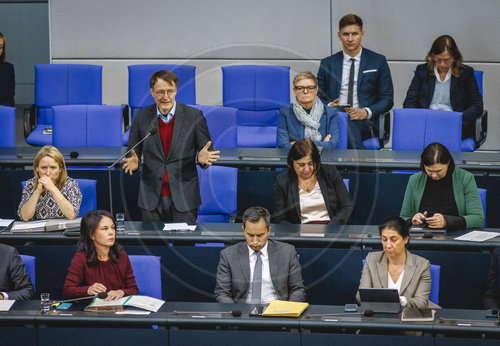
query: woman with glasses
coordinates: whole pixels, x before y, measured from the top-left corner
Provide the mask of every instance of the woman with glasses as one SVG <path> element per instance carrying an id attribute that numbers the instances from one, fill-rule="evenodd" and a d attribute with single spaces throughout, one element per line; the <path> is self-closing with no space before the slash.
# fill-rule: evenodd
<path id="1" fill-rule="evenodd" d="M 453 38 L 448 35 L 442 35 L 435 40 L 425 59 L 426 63 L 417 66 L 414 76 L 407 93 L 403 106 L 405 108 L 426 108 L 462 112 L 462 138 L 474 138 L 474 120 L 481 115 L 483 110 L 483 102 L 474 73 L 473 68 L 463 64 L 463 58 Z"/>
<path id="2" fill-rule="evenodd" d="M 439 143 L 430 143 L 421 154 L 420 172 L 411 176 L 406 189 L 400 216 L 408 222 L 414 225 L 426 225 L 430 228 L 453 230 L 460 230 L 472 228 L 483 228 L 484 215 L 482 206 L 474 177 L 471 173 L 455 166 L 453 158 L 445 146 Z"/>
<path id="3" fill-rule="evenodd" d="M 293 91 L 295 95 L 295 100 L 288 106 L 281 108 L 279 112 L 278 131 L 278 147 L 290 148 L 298 140 L 304 138 L 312 140 L 317 145 L 329 149 L 335 149 L 339 141 L 339 135 L 337 113 L 335 109 L 330 107 L 326 107 L 317 96 L 318 90 L 318 85 L 316 77 L 309 71 L 297 73 L 293 81 Z"/>

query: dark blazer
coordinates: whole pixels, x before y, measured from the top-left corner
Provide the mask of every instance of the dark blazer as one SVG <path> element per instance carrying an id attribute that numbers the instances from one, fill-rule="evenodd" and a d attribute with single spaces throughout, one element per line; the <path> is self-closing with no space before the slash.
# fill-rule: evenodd
<path id="1" fill-rule="evenodd" d="M 357 91 L 359 108 L 369 107 L 372 113 L 371 123 L 378 129 L 378 122 L 372 121 L 379 118 L 380 115 L 390 110 L 394 104 L 393 99 L 393 85 L 389 67 L 384 56 L 363 47 L 361 57 L 357 82 Z M 343 63 L 343 50 L 331 56 L 324 59 L 322 58 L 317 76 L 319 89 L 319 95 L 326 104 L 339 97 L 342 79 Z"/>
<path id="2" fill-rule="evenodd" d="M 15 87 L 15 79 L 14 66 L 7 62 L 3 63 L 0 63 L 0 105 L 5 106 L 14 106 L 15 102 L 14 103 Z"/>
<path id="3" fill-rule="evenodd" d="M 317 177 L 319 184 L 330 218 L 330 224 L 344 224 L 348 222 L 351 216 L 354 207 L 342 178 L 336 169 L 334 165 L 322 165 L 317 173 Z M 299 194 L 298 179 L 296 175 L 291 179 L 288 170 L 276 176 L 274 191 L 274 223 L 285 222 L 297 224 L 301 224 L 301 214 Z"/>
<path id="4" fill-rule="evenodd" d="M 407 250 L 407 257 L 400 292 L 400 296 L 404 296 L 407 300 L 407 307 L 424 309 L 425 308 L 435 308 L 439 306 L 429 301 L 429 297 L 431 288 L 430 262 L 424 258 L 413 254 Z M 360 282 L 360 288 L 388 288 L 388 264 L 387 257 L 384 251 L 372 252 L 367 255 Z M 358 290 L 357 297 L 358 302 L 360 302 L 359 292 Z"/>
<path id="5" fill-rule="evenodd" d="M 175 208 L 182 213 L 198 208 L 201 203 L 196 166 L 197 155 L 210 139 L 209 132 L 206 121 L 201 111 L 176 102 L 175 120 L 171 145 L 168 157 L 165 156 L 161 138 L 159 131 L 145 141 L 135 149 L 140 161 L 142 154 L 143 160 L 138 198 L 138 207 L 150 211 L 156 209 L 160 196 L 165 168 L 168 173 L 171 195 Z M 128 149 L 132 147 L 144 137 L 153 128 L 159 129 L 156 104 L 138 110 L 133 120 L 130 133 Z"/>
<path id="6" fill-rule="evenodd" d="M 450 99 L 453 111 L 464 113 L 462 119 L 464 123 L 471 123 L 482 114 L 483 108 L 483 104 L 482 97 L 480 93 L 474 73 L 474 69 L 466 65 L 461 74 L 458 78 L 451 76 Z M 416 71 L 410 85 L 405 99 L 403 105 L 404 108 L 429 108 L 434 94 L 436 78 L 434 73 L 430 74 L 428 70 L 427 64 L 422 64 L 417 66 Z"/>
<path id="7" fill-rule="evenodd" d="M 250 273 L 249 254 L 248 247 L 246 242 L 242 242 L 226 248 L 220 252 L 220 259 L 217 270 L 215 293 L 215 298 L 218 303 L 245 303 L 247 298 L 250 285 Z M 305 290 L 302 279 L 301 269 L 295 249 L 292 245 L 268 239 L 268 253 L 271 279 L 275 290 L 279 300 L 297 301 L 301 302 L 305 301 Z"/>
<path id="8" fill-rule="evenodd" d="M 278 147 L 291 148 L 290 142 L 305 138 L 305 126 L 298 120 L 293 111 L 293 104 L 279 109 L 278 132 Z M 320 126 L 319 131 L 323 139 L 329 134 L 332 136 L 329 142 L 319 141 L 314 141 L 315 145 L 330 149 L 336 149 L 339 141 L 339 129 L 338 124 L 337 111 L 333 108 L 325 106 L 323 114 L 320 120 Z"/>
<path id="9" fill-rule="evenodd" d="M 0 244 L 0 292 L 7 292 L 9 300 L 28 300 L 32 298 L 34 291 L 30 278 L 26 271 L 25 266 L 16 249 L 12 247 L 2 244 Z"/>
<path id="10" fill-rule="evenodd" d="M 500 247 L 496 247 L 492 253 L 490 269 L 489 270 L 486 292 L 484 298 L 484 309 L 498 309 L 500 306 Z"/>

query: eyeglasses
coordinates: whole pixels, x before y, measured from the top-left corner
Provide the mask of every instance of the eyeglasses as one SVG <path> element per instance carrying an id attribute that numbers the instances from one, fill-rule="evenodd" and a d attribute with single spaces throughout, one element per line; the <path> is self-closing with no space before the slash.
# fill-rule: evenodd
<path id="1" fill-rule="evenodd" d="M 170 97 L 176 94 L 177 90 L 171 89 L 169 90 L 162 90 L 154 91 L 155 95 L 159 97 L 163 97 L 166 94 Z"/>
<path id="2" fill-rule="evenodd" d="M 433 60 L 437 63 L 442 64 L 440 63 L 448 64 L 454 60 L 453 58 L 438 58 L 434 57 Z"/>
<path id="3" fill-rule="evenodd" d="M 301 86 L 297 86 L 299 87 L 294 87 L 296 91 L 302 93 L 306 91 L 307 90 L 308 92 L 312 92 L 318 87 L 316 86 L 307 86 L 305 87 Z"/>

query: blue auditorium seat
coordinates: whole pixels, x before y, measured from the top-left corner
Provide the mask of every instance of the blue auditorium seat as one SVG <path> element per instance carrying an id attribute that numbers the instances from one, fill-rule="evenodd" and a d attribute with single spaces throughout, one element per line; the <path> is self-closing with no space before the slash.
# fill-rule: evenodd
<path id="1" fill-rule="evenodd" d="M 160 70 L 168 70 L 174 73 L 179 79 L 179 83 L 175 101 L 185 104 L 192 105 L 196 104 L 195 72 L 196 66 L 184 65 L 160 64 L 145 64 L 143 65 L 128 65 L 129 79 L 129 89 L 128 100 L 131 112 L 131 118 L 132 120 L 137 110 L 155 103 L 154 99 L 150 92 L 149 80 L 152 74 Z M 123 145 L 128 145 L 129 129 L 123 135 Z"/>
<path id="2" fill-rule="evenodd" d="M 36 279 L 36 258 L 33 256 L 19 254 L 21 255 L 19 255 L 25 266 L 27 272 L 33 285 L 34 291 L 36 291 L 35 281 Z"/>
<path id="3" fill-rule="evenodd" d="M 53 113 L 53 145 L 59 147 L 67 147 L 71 146 L 78 147 L 122 146 L 122 110 L 121 106 L 104 105 L 67 105 L 65 106 L 56 106 L 52 107 Z"/>
<path id="4" fill-rule="evenodd" d="M 97 181 L 89 179 L 75 179 L 79 186 L 80 191 L 82 195 L 82 201 L 81 203 L 78 217 L 82 217 L 87 211 L 92 210 L 97 210 L 97 204 L 96 185 Z M 26 181 L 22 181 L 21 183 L 23 191 L 26 184 Z"/>
<path id="5" fill-rule="evenodd" d="M 427 145 L 434 142 L 438 142 L 446 146 L 449 151 L 458 152 L 462 150 L 462 113 L 438 110 L 405 108 L 407 109 L 394 109 L 392 149 L 395 150 L 404 150 L 423 151 Z"/>
<path id="6" fill-rule="evenodd" d="M 431 264 L 430 270 L 431 274 L 431 289 L 429 297 L 429 300 L 434 303 L 438 305 L 439 305 L 439 300 L 440 278 L 440 272 L 441 266 L 439 265 L 435 265 Z"/>
<path id="7" fill-rule="evenodd" d="M 139 290 L 139 294 L 142 295 L 162 299 L 161 262 L 160 264 L 161 257 L 157 256 L 137 255 L 129 255 L 129 257 L 135 278 Z"/>
<path id="8" fill-rule="evenodd" d="M 102 66 L 98 65 L 64 64 L 41 64 L 35 66 L 35 104 L 30 111 L 25 111 L 25 129 L 26 143 L 34 145 L 45 145 L 52 144 L 52 135 L 49 133 L 44 133 L 46 129 L 52 128 L 53 120 L 52 106 L 77 104 L 96 105 L 102 104 Z M 36 126 L 34 127 L 34 119 L 36 115 Z"/>
<path id="9" fill-rule="evenodd" d="M 16 108 L 12 107 L 4 106 L 0 106 L 0 147 L 16 147 L 15 138 L 15 118 Z"/>
<path id="10" fill-rule="evenodd" d="M 236 215 L 237 205 L 237 168 L 217 166 L 211 166 L 204 170 L 198 167 L 199 184 L 202 203 L 198 210 L 198 215 L 197 222 L 228 222 L 231 216 Z"/>
<path id="11" fill-rule="evenodd" d="M 238 120 L 237 141 L 238 147 L 276 147 L 277 139 L 277 123 L 280 108 L 290 104 L 290 67 L 286 66 L 252 65 L 239 65 L 222 67 L 223 81 L 223 105 L 227 107 L 233 107 L 238 109 Z"/>
<path id="12" fill-rule="evenodd" d="M 238 111 L 236 108 L 219 106 L 199 105 L 193 105 L 193 107 L 202 111 L 206 119 L 213 145 L 214 148 L 237 148 L 237 117 Z"/>

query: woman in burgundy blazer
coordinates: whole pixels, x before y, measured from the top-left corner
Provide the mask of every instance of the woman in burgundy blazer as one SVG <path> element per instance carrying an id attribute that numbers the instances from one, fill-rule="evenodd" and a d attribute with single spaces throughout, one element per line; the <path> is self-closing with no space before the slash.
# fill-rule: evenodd
<path id="1" fill-rule="evenodd" d="M 102 292 L 107 292 L 107 300 L 115 300 L 125 296 L 139 294 L 138 289 L 128 256 L 119 243 L 115 243 L 115 221 L 111 213 L 101 210 L 88 212 L 82 217 L 80 236 L 78 244 L 78 251 L 71 262 L 63 288 L 63 299 L 69 299 L 96 295 Z"/>

